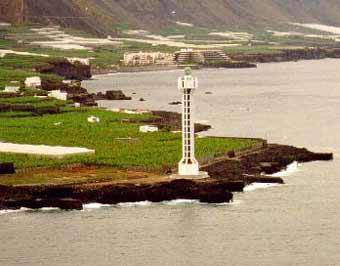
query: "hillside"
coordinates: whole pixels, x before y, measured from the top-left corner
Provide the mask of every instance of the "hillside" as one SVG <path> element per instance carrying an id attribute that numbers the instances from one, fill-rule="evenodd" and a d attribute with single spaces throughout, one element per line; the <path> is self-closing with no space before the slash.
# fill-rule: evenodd
<path id="1" fill-rule="evenodd" d="M 190 0 L 186 1 L 180 0 L 57 0 L 0 0 L 0 20 L 20 23 L 24 22 L 55 23 L 64 26 L 70 26 L 94 33 L 113 34 L 120 30 L 129 28 L 144 29 L 155 31 L 176 27 L 176 22 L 190 23 L 200 27 L 235 30 L 240 29 L 254 29 L 265 26 L 285 22 L 319 23 L 329 25 L 340 26 L 340 0 L 242 0 L 218 0 L 200 1 Z"/>

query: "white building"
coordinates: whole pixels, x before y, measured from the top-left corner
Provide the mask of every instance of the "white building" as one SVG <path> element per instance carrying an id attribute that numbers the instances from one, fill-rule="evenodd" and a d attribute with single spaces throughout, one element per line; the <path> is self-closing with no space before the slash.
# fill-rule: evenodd
<path id="1" fill-rule="evenodd" d="M 140 66 L 147 65 L 155 65 L 153 64 L 162 65 L 166 65 L 173 64 L 173 54 L 169 53 L 153 52 L 141 52 L 137 53 L 125 53 L 123 63 L 127 66 L 131 66 L 142 65 Z"/>
<path id="2" fill-rule="evenodd" d="M 30 77 L 26 78 L 25 83 L 25 87 L 28 88 L 40 88 L 41 86 L 41 78 L 37 76 L 33 77 Z"/>
<path id="3" fill-rule="evenodd" d="M 53 90 L 47 95 L 50 97 L 56 98 L 57 99 L 66 101 L 67 99 L 68 94 L 66 92 L 62 92 L 59 90 Z"/>

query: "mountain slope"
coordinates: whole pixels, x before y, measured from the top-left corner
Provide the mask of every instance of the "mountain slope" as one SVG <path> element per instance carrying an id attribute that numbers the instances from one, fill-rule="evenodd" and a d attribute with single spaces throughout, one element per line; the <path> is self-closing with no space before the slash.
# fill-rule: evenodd
<path id="1" fill-rule="evenodd" d="M 175 25 L 176 21 L 191 23 L 197 26 L 215 28 L 235 29 L 242 28 L 255 28 L 282 22 L 294 22 L 317 23 L 340 26 L 340 0 L 222 0 L 206 0 L 200 1 L 194 0 L 73 0 L 0 0 L 0 19 L 20 22 L 24 21 L 49 23 L 50 22 L 56 23 L 66 26 L 71 26 L 92 32 L 106 34 L 113 34 L 117 28 L 124 28 L 128 26 L 132 28 L 145 29 L 155 31 Z"/>

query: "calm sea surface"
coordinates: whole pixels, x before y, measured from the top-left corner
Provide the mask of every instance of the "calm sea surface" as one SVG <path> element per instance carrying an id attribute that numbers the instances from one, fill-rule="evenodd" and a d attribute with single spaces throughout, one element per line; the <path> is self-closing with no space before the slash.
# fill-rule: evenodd
<path id="1" fill-rule="evenodd" d="M 200 87 L 196 94 L 197 120 L 211 124 L 214 128 L 205 134 L 223 136 L 261 137 L 273 142 L 303 146 L 316 151 L 332 151 L 336 155 L 334 162 L 316 162 L 302 165 L 285 177 L 286 185 L 257 190 L 236 194 L 234 204 L 212 205 L 181 201 L 157 204 L 143 203 L 101 207 L 97 205 L 88 205 L 84 211 L 65 212 L 51 209 L 40 211 L 25 211 L 0 214 L 0 265 L 51 266 L 153 265 L 170 266 L 180 265 L 229 266 L 303 266 L 327 266 L 340 265 L 340 165 L 338 156 L 340 149 L 340 59 L 273 64 L 262 64 L 256 69 L 230 70 L 205 70 L 193 72 L 199 77 Z M 85 82 L 85 86 L 94 92 L 120 88 L 128 95 L 133 96 L 134 101 L 101 102 L 101 106 L 169 110 L 180 111 L 180 106 L 169 106 L 169 102 L 181 100 L 175 82 L 181 71 L 105 75 L 92 81 Z M 138 98 L 144 98 L 146 102 L 139 102 Z"/>

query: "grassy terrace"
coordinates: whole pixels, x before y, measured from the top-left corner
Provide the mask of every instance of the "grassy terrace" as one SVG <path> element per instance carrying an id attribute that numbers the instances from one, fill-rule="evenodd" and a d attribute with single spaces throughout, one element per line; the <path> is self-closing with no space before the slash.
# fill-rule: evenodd
<path id="1" fill-rule="evenodd" d="M 32 76 L 39 76 L 42 78 L 52 80 L 61 80 L 62 78 L 56 75 L 50 74 L 42 74 L 35 71 L 35 68 L 39 66 L 46 65 L 47 63 L 47 59 L 46 57 L 19 55 L 9 54 L 4 57 L 0 59 L 0 92 L 7 85 L 12 81 L 19 81 L 22 86 L 26 78 Z"/>
<path id="2" fill-rule="evenodd" d="M 43 78 L 52 79 L 61 79 L 61 78 L 55 75 L 50 75 L 42 74 L 32 71 L 24 69 L 16 69 L 8 67 L 1 67 L 0 65 L 0 91 L 4 89 L 6 85 L 9 85 L 11 81 L 18 81 L 21 83 L 18 85 L 23 85 L 24 82 L 27 77 L 34 76 L 39 76 Z"/>
<path id="3" fill-rule="evenodd" d="M 31 96 L 25 96 L 25 97 L 5 98 L 0 98 L 0 104 L 19 105 L 30 105 L 36 108 L 58 107 L 61 107 L 66 106 L 66 102 L 61 100 L 59 100 L 52 98 L 39 98 Z M 5 113 L 1 112 L 0 112 L 0 117 Z"/>
<path id="4" fill-rule="evenodd" d="M 22 117 L 22 113 L 15 114 L 3 113 L 0 117 L 0 141 L 27 144 L 40 144 L 77 147 L 84 147 L 96 150 L 96 155 L 72 156 L 62 159 L 51 158 L 39 156 L 32 156 L 0 153 L 0 162 L 14 162 L 17 168 L 52 167 L 61 167 L 65 165 L 77 163 L 88 165 L 97 165 L 121 168 L 135 168 L 143 170 L 160 170 L 164 167 L 175 166 L 181 156 L 181 134 L 175 134 L 165 130 L 155 133 L 139 133 L 139 123 L 123 123 L 122 119 L 148 119 L 152 115 L 133 115 L 121 113 L 115 113 L 99 109 L 75 109 L 67 106 L 62 114 Z M 256 142 L 251 140 L 207 138 L 197 138 L 197 157 L 201 158 L 235 149 L 248 147 Z M 102 122 L 94 124 L 87 122 L 87 118 L 92 115 L 99 117 Z"/>

